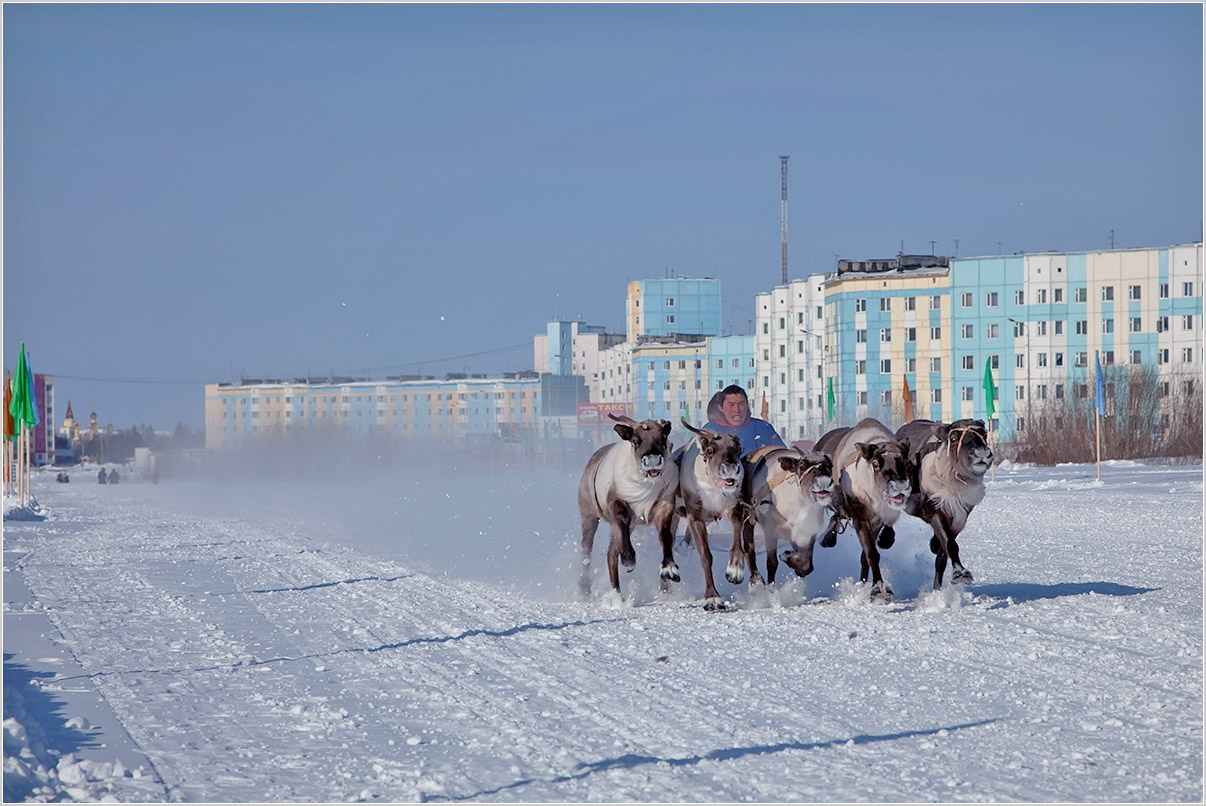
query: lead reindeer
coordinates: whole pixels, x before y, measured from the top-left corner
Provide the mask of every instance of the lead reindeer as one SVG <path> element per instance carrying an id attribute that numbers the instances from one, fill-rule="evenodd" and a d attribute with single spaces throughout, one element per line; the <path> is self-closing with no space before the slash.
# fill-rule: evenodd
<path id="1" fill-rule="evenodd" d="M 734 434 L 721 434 L 711 430 L 695 428 L 682 418 L 683 425 L 697 436 L 675 456 L 679 466 L 679 493 L 687 519 L 688 531 L 700 556 L 705 582 L 705 610 L 724 609 L 724 603 L 715 587 L 712 571 L 712 554 L 707 541 L 707 525 L 722 518 L 728 518 L 733 527 L 733 542 L 726 571 L 726 580 L 735 585 L 744 580 L 748 564 L 751 586 L 761 583 L 762 579 L 756 568 L 753 541 L 743 542 L 745 521 L 748 516 L 748 503 L 743 490 L 744 471 L 739 440 Z"/>
<path id="2" fill-rule="evenodd" d="M 657 531 L 663 552 L 660 575 L 664 582 L 681 580 L 672 553 L 673 529 L 675 518 L 675 497 L 678 486 L 678 467 L 671 457 L 668 439 L 672 424 L 665 420 L 646 420 L 638 422 L 631 418 L 608 414 L 617 423 L 614 427 L 622 441 L 598 449 L 587 462 L 578 489 L 578 502 L 581 519 L 583 566 L 579 587 L 581 596 L 588 599 L 590 592 L 590 564 L 594 537 L 601 519 L 610 525 L 610 541 L 607 558 L 610 585 L 615 592 L 620 592 L 618 566 L 622 563 L 629 572 L 635 568 L 636 557 L 631 538 L 632 526 L 645 524 L 653 526 Z"/>
<path id="3" fill-rule="evenodd" d="M 967 584 L 973 581 L 972 574 L 961 564 L 957 538 L 965 527 L 971 511 L 985 496 L 984 475 L 992 465 L 993 457 L 984 420 L 962 419 L 948 425 L 929 420 L 915 420 L 902 426 L 896 433 L 896 438 L 908 444 L 911 462 L 915 468 L 914 491 L 909 497 L 906 512 L 930 525 L 934 532 L 929 547 L 936 556 L 933 589 L 940 590 L 949 556 L 952 569 L 951 584 Z"/>

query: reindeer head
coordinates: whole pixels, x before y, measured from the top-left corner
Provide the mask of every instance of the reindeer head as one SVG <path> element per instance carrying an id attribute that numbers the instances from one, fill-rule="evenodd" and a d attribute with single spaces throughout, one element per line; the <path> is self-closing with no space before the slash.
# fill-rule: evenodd
<path id="1" fill-rule="evenodd" d="M 876 478 L 876 487 L 882 491 L 890 508 L 903 510 L 912 491 L 912 470 L 908 458 L 908 442 L 878 442 L 876 443 L 856 443 L 855 446 L 861 459 L 869 464 Z"/>
<path id="2" fill-rule="evenodd" d="M 941 426 L 936 433 L 938 440 L 949 452 L 959 471 L 974 476 L 982 477 L 991 466 L 994 456 L 989 444 L 986 426 L 983 420 L 961 419 L 947 425 Z"/>
<path id="3" fill-rule="evenodd" d="M 809 491 L 816 502 L 824 506 L 832 506 L 832 498 L 834 483 L 831 457 L 823 452 L 812 451 L 797 457 L 784 456 L 778 460 L 783 470 L 796 475 L 801 491 Z"/>
<path id="4" fill-rule="evenodd" d="M 669 460 L 669 449 L 668 438 L 672 427 L 670 422 L 665 420 L 646 420 L 638 422 L 628 416 L 619 416 L 609 413 L 609 417 L 616 421 L 615 430 L 620 437 L 631 444 L 637 465 L 641 471 L 643 480 L 650 481 L 658 479 L 664 471 Z"/>
<path id="5" fill-rule="evenodd" d="M 718 488 L 725 490 L 740 489 L 744 476 L 744 468 L 739 439 L 736 435 L 716 432 L 709 429 L 696 429 L 682 418 L 683 425 L 698 437 L 700 455 L 704 462 L 707 476 Z"/>

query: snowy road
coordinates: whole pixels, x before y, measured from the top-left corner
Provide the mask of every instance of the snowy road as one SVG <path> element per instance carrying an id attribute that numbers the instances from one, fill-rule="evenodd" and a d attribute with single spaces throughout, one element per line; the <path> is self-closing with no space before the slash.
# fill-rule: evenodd
<path id="1" fill-rule="evenodd" d="M 921 523 L 906 518 L 883 562 L 898 597 L 891 605 L 872 604 L 851 580 L 858 566 L 851 534 L 818 553 L 816 574 L 755 595 L 723 582 L 723 555 L 717 559 L 718 588 L 734 605 L 720 614 L 703 612 L 697 554 L 678 548 L 685 579 L 667 598 L 657 595 L 655 540 L 642 533 L 636 573 L 622 579 L 629 601 L 610 604 L 598 575 L 594 602 L 576 602 L 574 474 L 543 471 L 512 481 L 482 474 L 456 497 L 436 478 L 223 487 L 199 484 L 56 485 L 48 472 L 34 484 L 47 521 L 4 523 L 6 715 L 14 692 L 22 717 L 6 719 L 6 797 L 197 801 L 1200 801 L 1202 797 L 1202 468 L 1108 464 L 1098 485 L 1092 466 L 999 469 L 960 544 L 977 581 L 966 590 L 928 593 L 932 562 Z M 44 745 L 11 767 L 23 740 L 14 732 L 39 734 Z"/>

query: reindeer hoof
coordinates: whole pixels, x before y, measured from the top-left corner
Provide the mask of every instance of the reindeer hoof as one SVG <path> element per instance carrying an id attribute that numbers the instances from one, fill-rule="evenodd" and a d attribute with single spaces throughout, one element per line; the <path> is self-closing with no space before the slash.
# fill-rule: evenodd
<path id="1" fill-rule="evenodd" d="M 660 576 L 662 580 L 674 582 L 680 582 L 681 580 L 679 569 L 676 563 L 669 563 L 661 566 L 660 571 Z"/>
<path id="2" fill-rule="evenodd" d="M 751 589 L 766 585 L 766 581 L 759 572 L 753 572 L 750 577 L 749 585 Z"/>
<path id="3" fill-rule="evenodd" d="M 745 568 L 741 566 L 729 565 L 726 569 L 726 577 L 727 581 L 734 585 L 739 584 L 745 579 Z"/>
<path id="4" fill-rule="evenodd" d="M 952 572 L 951 581 L 952 584 L 961 585 L 965 585 L 973 582 L 973 575 L 966 569 L 957 569 Z"/>
<path id="5" fill-rule="evenodd" d="M 628 572 L 632 572 L 635 568 L 636 564 L 636 559 L 635 552 L 623 552 L 622 550 L 620 557 L 620 563 Z"/>
<path id="6" fill-rule="evenodd" d="M 837 541 L 838 528 L 836 523 L 832 523 L 830 527 L 820 539 L 820 544 L 822 547 L 831 548 L 835 546 Z"/>
<path id="7" fill-rule="evenodd" d="M 895 535 L 894 528 L 890 525 L 886 524 L 882 526 L 877 539 L 877 546 L 881 549 L 888 549 L 895 543 Z"/>
<path id="8" fill-rule="evenodd" d="M 891 601 L 893 597 L 893 592 L 885 582 L 875 583 L 872 589 L 870 597 L 873 601 L 880 601 L 887 603 Z"/>
<path id="9" fill-rule="evenodd" d="M 726 606 L 723 600 L 718 597 L 712 597 L 705 600 L 704 605 L 704 610 L 711 612 L 726 610 Z"/>

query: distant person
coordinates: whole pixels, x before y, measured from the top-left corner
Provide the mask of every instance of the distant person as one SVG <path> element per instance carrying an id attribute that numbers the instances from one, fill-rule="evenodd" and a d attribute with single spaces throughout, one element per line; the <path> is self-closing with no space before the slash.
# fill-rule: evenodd
<path id="1" fill-rule="evenodd" d="M 731 433 L 738 436 L 743 456 L 764 446 L 773 446 L 786 447 L 784 442 L 769 422 L 752 416 L 750 411 L 747 393 L 741 386 L 730 385 L 713 396 L 708 407 L 708 428 L 723 433 Z"/>
<path id="2" fill-rule="evenodd" d="M 108 476 L 108 484 L 112 485 L 119 483 L 120 477 L 115 467 L 109 471 Z"/>
<path id="3" fill-rule="evenodd" d="M 107 477 L 106 470 L 102 467 L 98 472 L 97 478 L 99 484 L 107 484 Z"/>

